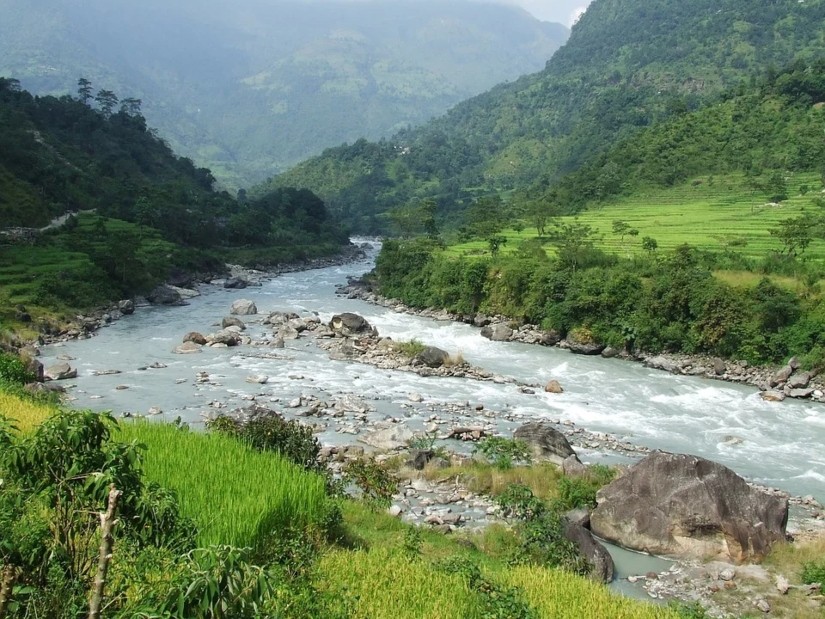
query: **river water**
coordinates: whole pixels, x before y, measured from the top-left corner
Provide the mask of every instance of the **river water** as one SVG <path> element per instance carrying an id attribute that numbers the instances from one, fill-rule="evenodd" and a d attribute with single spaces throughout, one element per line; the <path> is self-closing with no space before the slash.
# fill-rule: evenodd
<path id="1" fill-rule="evenodd" d="M 198 424 L 218 406 L 236 407 L 253 398 L 278 405 L 305 394 L 328 399 L 354 392 L 375 407 L 372 418 L 396 417 L 418 429 L 430 409 L 409 407 L 410 394 L 422 394 L 425 404 L 468 403 L 465 423 L 475 417 L 506 432 L 525 419 L 567 420 L 592 431 L 608 433 L 646 447 L 699 455 L 723 463 L 753 481 L 825 501 L 825 406 L 805 401 L 763 402 L 754 388 L 700 378 L 673 375 L 622 360 L 578 356 L 561 349 L 488 341 L 469 325 L 422 318 L 336 296 L 335 286 L 371 268 L 374 251 L 366 260 L 350 264 L 282 275 L 259 286 L 237 291 L 208 286 L 186 307 L 145 307 L 101 330 L 94 338 L 43 347 L 43 362 L 47 365 L 68 354 L 79 373 L 71 392 L 76 407 L 146 414 L 153 406 L 164 412 L 158 417 Z M 290 341 L 267 360 L 246 347 L 205 350 L 200 354 L 178 355 L 171 352 L 188 331 L 212 332 L 236 298 L 254 299 L 261 314 L 276 310 L 319 315 L 325 322 L 335 313 L 350 311 L 363 315 L 384 335 L 401 340 L 416 339 L 462 355 L 471 364 L 529 383 L 545 384 L 551 377 L 560 381 L 566 391 L 561 395 L 520 393 L 514 385 L 452 378 L 425 378 L 409 372 L 383 370 L 357 363 L 331 360 L 309 338 Z M 353 438 L 339 435 L 334 424 L 319 436 L 326 443 L 352 442 Z M 246 378 L 262 374 L 270 377 L 266 385 L 249 384 Z M 213 380 L 207 385 L 195 384 L 197 373 L 208 372 Z M 593 461 L 607 456 L 597 450 L 584 450 L 584 458 Z M 252 323 L 248 332 L 262 335 L 265 327 Z M 120 374 L 94 375 L 107 370 L 118 370 Z M 483 404 L 485 410 L 475 413 L 476 404 Z"/>
<path id="2" fill-rule="evenodd" d="M 96 337 L 43 347 L 42 353 L 45 366 L 67 357 L 79 373 L 69 390 L 75 407 L 144 415 L 154 408 L 158 419 L 181 419 L 195 427 L 220 411 L 248 405 L 252 399 L 294 415 L 286 405 L 300 396 L 314 396 L 329 402 L 353 393 L 370 405 L 369 422 L 392 419 L 420 431 L 433 413 L 451 404 L 450 422 L 472 425 L 483 423 L 507 434 L 525 420 L 544 419 L 565 422 L 647 447 L 698 455 L 723 463 L 752 481 L 825 501 L 825 406 L 803 401 L 763 402 L 754 388 L 694 377 L 676 376 L 622 360 L 578 356 L 561 349 L 485 340 L 477 329 L 465 324 L 435 321 L 336 296 L 334 287 L 372 268 L 375 247 L 365 260 L 346 265 L 281 275 L 259 286 L 235 291 L 207 285 L 186 307 L 145 307 L 99 331 Z M 204 349 L 200 354 L 180 355 L 171 351 L 188 331 L 214 332 L 236 298 L 253 299 L 263 317 L 270 311 L 288 311 L 329 320 L 333 314 L 348 311 L 362 314 L 385 336 L 398 340 L 416 339 L 462 355 L 469 363 L 523 382 L 542 385 L 552 378 L 564 385 L 564 394 L 521 393 L 513 383 L 430 377 L 329 358 L 310 337 L 287 341 L 283 350 L 247 347 Z M 320 424 L 319 440 L 326 444 L 355 443 L 354 424 L 344 419 Z M 663 569 L 665 565 L 612 548 L 620 575 Z M 585 445 L 576 448 L 584 462 L 614 462 L 622 457 Z M 261 337 L 268 331 L 251 316 L 246 318 L 252 338 Z M 267 384 L 249 383 L 248 376 L 267 375 Z M 197 382 L 197 374 L 209 374 L 209 382 Z"/>

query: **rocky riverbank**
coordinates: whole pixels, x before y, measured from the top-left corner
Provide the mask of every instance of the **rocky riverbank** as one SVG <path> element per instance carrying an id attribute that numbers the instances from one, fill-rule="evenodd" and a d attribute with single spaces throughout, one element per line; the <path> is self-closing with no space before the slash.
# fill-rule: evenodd
<path id="1" fill-rule="evenodd" d="M 781 401 L 788 397 L 825 403 L 825 376 L 801 369 L 798 359 L 792 358 L 783 366 L 754 366 L 743 360 L 729 360 L 703 355 L 692 355 L 665 353 L 650 354 L 639 351 L 620 350 L 591 341 L 577 341 L 569 336 L 566 340 L 556 331 L 546 331 L 535 325 L 521 324 L 505 316 L 490 316 L 483 314 L 466 315 L 454 314 L 442 309 L 420 309 L 412 308 L 398 300 L 385 298 L 373 291 L 370 284 L 362 278 L 350 278 L 347 285 L 338 288 L 339 295 L 388 308 L 396 312 L 415 315 L 443 321 L 455 321 L 473 325 L 479 328 L 483 336 L 494 341 L 509 341 L 568 349 L 572 354 L 597 355 L 607 358 L 619 358 L 643 364 L 648 367 L 676 374 L 701 377 L 752 386 L 758 389 L 762 398 L 767 401 Z"/>

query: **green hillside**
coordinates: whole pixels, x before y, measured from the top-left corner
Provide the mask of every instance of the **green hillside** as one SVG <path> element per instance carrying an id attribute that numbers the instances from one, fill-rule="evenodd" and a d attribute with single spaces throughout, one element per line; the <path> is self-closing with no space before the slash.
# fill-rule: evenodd
<path id="1" fill-rule="evenodd" d="M 535 186 L 545 189 L 607 147 L 645 128 L 718 100 L 722 93 L 772 66 L 785 67 L 797 59 L 815 59 L 822 51 L 825 1 L 780 0 L 766 4 L 734 0 L 681 3 L 671 0 L 595 0 L 573 29 L 569 41 L 553 57 L 542 72 L 497 87 L 452 109 L 448 114 L 415 130 L 400 132 L 393 139 L 375 144 L 362 142 L 330 150 L 276 178 L 273 183 L 310 187 L 361 228 L 382 227 L 381 213 L 415 198 L 433 197 L 438 201 L 442 214 L 460 210 L 476 195 Z"/>
<path id="2" fill-rule="evenodd" d="M 220 270 L 227 260 L 265 265 L 338 252 L 348 241 L 347 231 L 328 217 L 324 203 L 309 191 L 283 188 L 255 199 L 238 201 L 225 192 L 216 192 L 211 172 L 177 156 L 148 127 L 137 102 L 128 99 L 118 102 L 115 93 L 103 91 L 74 98 L 35 97 L 22 89 L 16 80 L 0 78 L 0 320 L 29 320 L 58 311 L 85 309 L 105 302 L 144 293 L 164 279 L 187 272 Z"/>

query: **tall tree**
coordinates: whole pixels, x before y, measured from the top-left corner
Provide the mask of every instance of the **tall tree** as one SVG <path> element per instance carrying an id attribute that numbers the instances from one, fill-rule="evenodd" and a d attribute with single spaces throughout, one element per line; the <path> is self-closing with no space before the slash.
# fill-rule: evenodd
<path id="1" fill-rule="evenodd" d="M 86 78 L 82 77 L 78 79 L 78 96 L 80 101 L 87 106 L 92 97 L 92 85 L 91 81 Z"/>
<path id="2" fill-rule="evenodd" d="M 111 116 L 114 108 L 118 102 L 118 98 L 114 92 L 109 90 L 101 89 L 95 97 L 95 100 L 98 104 L 103 115 L 107 118 Z"/>

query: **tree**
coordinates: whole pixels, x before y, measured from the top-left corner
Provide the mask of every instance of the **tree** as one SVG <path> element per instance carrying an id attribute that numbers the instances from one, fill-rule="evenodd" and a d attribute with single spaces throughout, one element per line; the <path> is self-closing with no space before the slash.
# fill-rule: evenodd
<path id="1" fill-rule="evenodd" d="M 818 223 L 813 217 L 805 215 L 795 218 L 788 218 L 781 221 L 778 228 L 770 230 L 770 235 L 778 238 L 783 244 L 783 252 L 790 257 L 795 258 L 803 254 L 813 239 L 813 232 Z"/>
<path id="2" fill-rule="evenodd" d="M 118 102 L 118 98 L 113 91 L 101 89 L 95 97 L 95 101 L 97 102 L 104 117 L 109 118 Z"/>
<path id="3" fill-rule="evenodd" d="M 642 242 L 642 248 L 646 251 L 651 254 L 656 251 L 658 247 L 658 243 L 654 238 L 650 237 L 643 237 Z"/>
<path id="4" fill-rule="evenodd" d="M 507 237 L 499 235 L 494 235 L 488 239 L 488 245 L 492 255 L 496 257 L 501 247 L 507 243 Z"/>
<path id="5" fill-rule="evenodd" d="M 576 220 L 571 223 L 557 223 L 551 236 L 551 241 L 557 248 L 559 261 L 565 266 L 571 268 L 574 272 L 585 254 L 594 247 L 595 240 L 593 228 Z"/>
<path id="6" fill-rule="evenodd" d="M 135 98 L 125 98 L 120 103 L 120 112 L 133 117 L 141 116 L 141 107 L 142 103 L 141 99 Z"/>
<path id="7" fill-rule="evenodd" d="M 537 231 L 538 236 L 542 237 L 545 236 L 547 223 L 551 217 L 555 214 L 555 210 L 549 201 L 537 200 L 530 203 L 527 208 L 527 213 Z"/>
<path id="8" fill-rule="evenodd" d="M 620 240 L 622 241 L 625 234 L 629 232 L 630 226 L 627 222 L 620 220 L 614 220 L 612 224 L 612 230 L 614 234 L 620 235 Z"/>
<path id="9" fill-rule="evenodd" d="M 78 80 L 78 96 L 80 101 L 87 106 L 92 97 L 92 85 L 91 81 L 83 77 Z"/>

